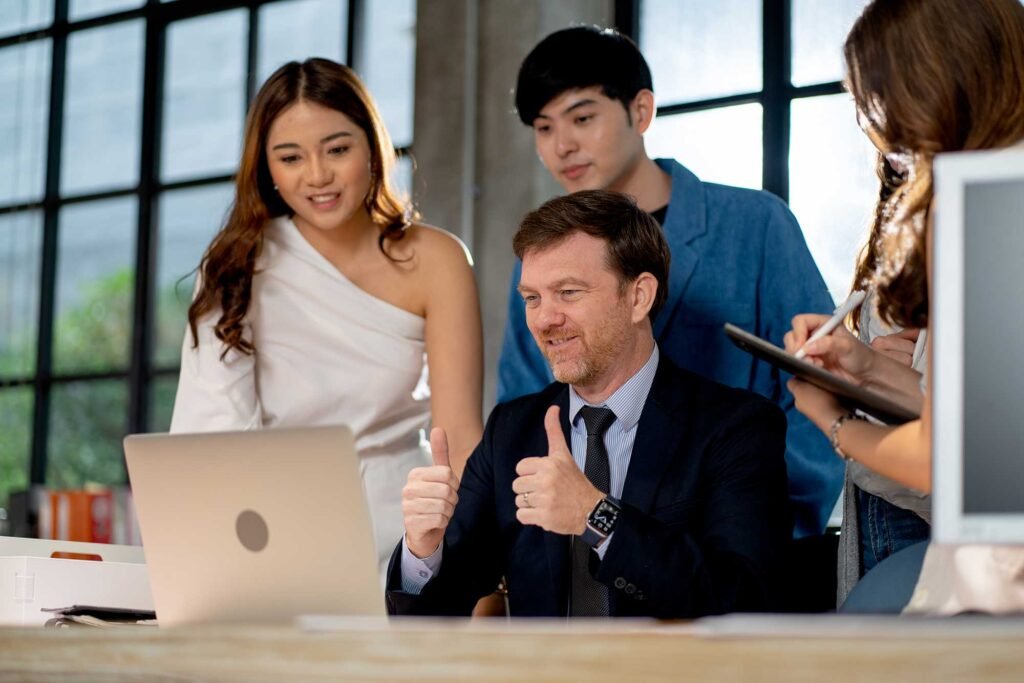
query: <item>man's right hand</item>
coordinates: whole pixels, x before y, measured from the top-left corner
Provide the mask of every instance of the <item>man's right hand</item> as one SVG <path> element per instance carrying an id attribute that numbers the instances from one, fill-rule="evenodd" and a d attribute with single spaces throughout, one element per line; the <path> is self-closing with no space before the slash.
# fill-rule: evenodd
<path id="1" fill-rule="evenodd" d="M 458 501 L 457 493 L 459 482 L 449 464 L 447 436 L 443 428 L 433 428 L 430 435 L 431 448 L 434 466 L 416 468 L 409 472 L 407 483 L 403 489 L 403 500 L 402 505 L 407 547 L 414 556 L 424 558 L 434 553 L 439 547 Z"/>

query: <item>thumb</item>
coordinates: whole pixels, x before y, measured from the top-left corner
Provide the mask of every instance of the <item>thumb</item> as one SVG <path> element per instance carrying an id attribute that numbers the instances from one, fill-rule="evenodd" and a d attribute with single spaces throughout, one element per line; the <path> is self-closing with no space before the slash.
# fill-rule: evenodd
<path id="1" fill-rule="evenodd" d="M 445 430 L 439 427 L 431 429 L 430 438 L 431 451 L 434 465 L 449 467 L 449 452 L 447 436 Z"/>
<path id="2" fill-rule="evenodd" d="M 559 406 L 551 406 L 546 413 L 544 421 L 548 444 L 548 456 L 556 454 L 569 452 L 559 419 L 560 414 L 560 410 Z"/>

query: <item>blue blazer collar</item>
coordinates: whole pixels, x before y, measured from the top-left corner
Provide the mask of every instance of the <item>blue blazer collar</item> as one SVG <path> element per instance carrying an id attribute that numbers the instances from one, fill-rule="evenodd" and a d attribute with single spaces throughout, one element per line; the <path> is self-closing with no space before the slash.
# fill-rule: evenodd
<path id="1" fill-rule="evenodd" d="M 653 332 L 656 339 L 660 339 L 675 311 L 700 258 L 700 253 L 689 244 L 707 231 L 706 201 L 703 185 L 696 175 L 674 160 L 668 159 L 654 160 L 662 170 L 671 175 L 672 181 L 670 200 L 663 229 L 671 254 L 671 262 L 666 302 L 654 322 Z"/>

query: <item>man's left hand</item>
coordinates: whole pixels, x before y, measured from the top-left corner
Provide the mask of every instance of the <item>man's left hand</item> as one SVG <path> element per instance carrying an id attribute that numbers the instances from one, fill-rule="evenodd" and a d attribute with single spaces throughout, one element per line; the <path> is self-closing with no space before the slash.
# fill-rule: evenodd
<path id="1" fill-rule="evenodd" d="M 518 521 L 525 525 L 535 525 L 552 532 L 567 535 L 578 535 L 583 533 L 589 513 L 605 495 L 594 487 L 577 465 L 564 438 L 559 420 L 559 406 L 551 406 L 544 417 L 548 443 L 548 457 L 526 457 L 518 463 L 516 469 L 518 476 L 513 482 Z"/>

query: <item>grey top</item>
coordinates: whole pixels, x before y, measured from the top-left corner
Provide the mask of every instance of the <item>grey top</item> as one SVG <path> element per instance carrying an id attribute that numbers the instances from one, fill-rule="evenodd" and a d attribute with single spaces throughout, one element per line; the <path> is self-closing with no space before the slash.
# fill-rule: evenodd
<path id="1" fill-rule="evenodd" d="M 852 588 L 860 580 L 861 552 L 861 535 L 859 527 L 856 488 L 879 497 L 896 506 L 913 512 L 930 524 L 931 518 L 930 495 L 902 485 L 885 477 L 855 461 L 850 461 L 847 466 L 843 494 L 843 513 L 838 558 L 837 606 L 841 606 Z M 871 289 L 860 310 L 859 338 L 865 343 L 869 343 L 877 337 L 897 333 L 900 328 L 887 326 L 880 318 L 877 311 L 877 293 Z M 922 374 L 922 392 L 927 365 L 927 330 L 922 330 L 915 345 L 912 367 Z"/>

